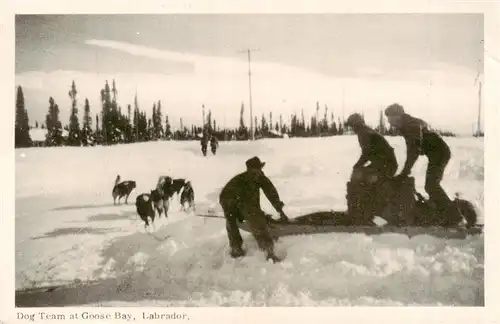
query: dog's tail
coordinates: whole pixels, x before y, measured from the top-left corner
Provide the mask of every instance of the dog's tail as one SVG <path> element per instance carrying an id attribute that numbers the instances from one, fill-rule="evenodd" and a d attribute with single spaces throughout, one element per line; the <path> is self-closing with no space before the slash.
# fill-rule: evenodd
<path id="1" fill-rule="evenodd" d="M 119 174 L 118 174 L 115 180 L 115 185 L 116 185 L 120 182 L 121 178 Z"/>

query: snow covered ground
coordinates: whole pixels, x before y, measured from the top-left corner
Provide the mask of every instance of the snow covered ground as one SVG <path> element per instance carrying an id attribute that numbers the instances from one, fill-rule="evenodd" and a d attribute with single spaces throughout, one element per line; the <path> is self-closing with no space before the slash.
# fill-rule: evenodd
<path id="1" fill-rule="evenodd" d="M 229 257 L 224 220 L 199 217 L 181 211 L 177 200 L 171 206 L 169 219 L 158 219 L 155 230 L 147 235 L 142 221 L 136 216 L 134 204 L 136 195 L 153 189 L 160 174 L 189 179 L 193 183 L 198 213 L 218 207 L 218 191 L 232 176 L 245 169 L 244 161 L 256 154 L 267 163 L 264 170 L 277 187 L 290 217 L 318 210 L 346 210 L 345 184 L 360 151 L 354 135 L 316 139 L 271 139 L 252 142 L 221 142 L 217 156 L 202 157 L 199 142 L 157 142 L 89 148 L 33 148 L 16 150 L 16 289 L 78 282 L 92 280 L 97 288 L 87 290 L 86 306 L 285 306 L 386 305 L 483 305 L 484 291 L 484 237 L 480 235 L 461 240 L 446 240 L 424 235 L 411 238 L 395 234 L 368 236 L 361 234 L 320 234 L 279 238 L 276 252 L 286 260 L 280 264 L 266 263 L 254 240 L 248 233 L 242 232 L 249 255 L 236 261 Z M 483 212 L 484 140 L 475 138 L 446 138 L 452 149 L 452 157 L 442 183 L 450 196 L 457 192 L 474 203 Z M 117 173 L 124 179 L 137 180 L 137 188 L 132 194 L 127 205 L 113 206 L 111 191 Z M 423 193 L 426 159 L 421 157 L 414 169 L 418 190 Z M 402 138 L 388 138 L 395 148 L 401 170 L 405 155 Z M 275 212 L 262 194 L 262 206 L 268 212 Z M 65 304 L 76 303 L 67 293 Z"/>

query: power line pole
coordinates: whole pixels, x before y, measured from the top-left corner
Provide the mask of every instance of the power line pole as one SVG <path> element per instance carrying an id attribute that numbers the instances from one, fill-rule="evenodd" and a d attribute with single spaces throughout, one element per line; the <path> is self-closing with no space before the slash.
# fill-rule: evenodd
<path id="1" fill-rule="evenodd" d="M 480 136 L 482 131 L 481 130 L 481 104 L 482 106 L 481 97 L 482 87 L 482 83 L 483 82 L 479 81 L 478 90 L 478 111 L 477 130 L 478 136 Z"/>
<path id="2" fill-rule="evenodd" d="M 203 103 L 202 105 L 202 130 L 203 134 L 205 130 L 205 107 Z"/>
<path id="3" fill-rule="evenodd" d="M 474 84 L 478 84 L 478 108 L 477 125 L 476 136 L 480 137 L 482 132 L 481 129 L 481 116 L 482 96 L 482 88 L 481 71 L 479 66 L 478 71 Z M 479 65 L 483 62 L 479 61 Z"/>
<path id="4" fill-rule="evenodd" d="M 342 101 L 341 105 L 342 117 L 343 121 L 345 120 L 344 113 L 345 97 L 345 88 L 344 84 L 342 84 L 341 93 L 341 97 Z"/>
<path id="5" fill-rule="evenodd" d="M 254 140 L 254 134 L 253 115 L 252 104 L 251 75 L 251 52 L 255 51 L 259 51 L 259 49 L 245 49 L 247 50 L 237 51 L 241 53 L 244 52 L 248 53 L 247 54 L 248 60 L 248 65 L 249 85 L 249 96 L 250 116 L 250 125 L 251 139 Z"/>
<path id="6" fill-rule="evenodd" d="M 134 100 L 134 116 L 136 117 L 135 120 L 135 125 L 136 139 L 136 143 L 138 143 L 138 128 L 139 116 L 139 112 L 137 96 L 137 86 L 136 84 L 136 88 Z"/>

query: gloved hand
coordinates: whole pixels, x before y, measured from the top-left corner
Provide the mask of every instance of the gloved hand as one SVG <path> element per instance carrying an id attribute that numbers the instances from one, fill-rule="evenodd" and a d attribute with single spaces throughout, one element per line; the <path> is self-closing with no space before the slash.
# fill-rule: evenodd
<path id="1" fill-rule="evenodd" d="M 288 216 L 287 216 L 283 210 L 281 210 L 280 213 L 280 221 L 287 222 L 291 221 L 290 220 Z"/>
<path id="2" fill-rule="evenodd" d="M 400 173 L 399 175 L 393 177 L 393 180 L 397 182 L 401 182 L 406 178 L 408 177 L 408 174 L 404 173 Z"/>

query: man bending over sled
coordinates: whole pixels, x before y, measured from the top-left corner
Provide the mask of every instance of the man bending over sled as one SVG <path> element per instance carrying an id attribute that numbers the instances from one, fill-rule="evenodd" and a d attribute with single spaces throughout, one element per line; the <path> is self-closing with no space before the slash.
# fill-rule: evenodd
<path id="1" fill-rule="evenodd" d="M 347 186 L 348 209 L 354 225 L 374 225 L 373 218 L 379 209 L 378 205 L 383 204 L 384 200 L 380 198 L 378 193 L 388 182 L 394 175 L 398 168 L 397 161 L 393 149 L 382 135 L 365 124 L 363 117 L 360 114 L 356 113 L 349 116 L 346 123 L 358 136 L 358 141 L 362 151 L 360 157 L 354 166 L 350 181 Z M 364 165 L 369 162 L 368 166 Z"/>

